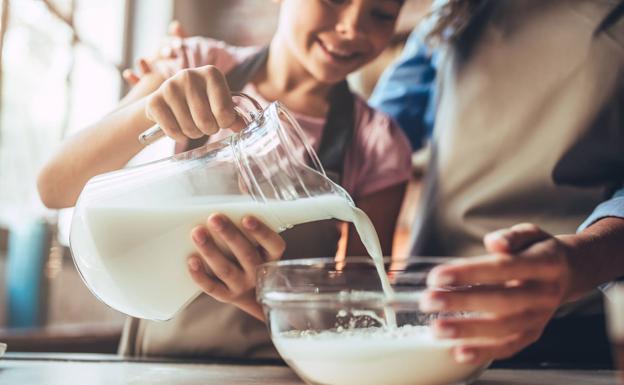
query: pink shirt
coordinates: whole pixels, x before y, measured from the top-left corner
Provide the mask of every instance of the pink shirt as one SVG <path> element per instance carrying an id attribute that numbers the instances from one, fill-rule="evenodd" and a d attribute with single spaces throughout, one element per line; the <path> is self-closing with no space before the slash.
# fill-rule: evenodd
<path id="1" fill-rule="evenodd" d="M 411 170 L 411 150 L 408 140 L 396 123 L 387 115 L 370 107 L 361 97 L 355 96 L 355 130 L 353 138 L 346 151 L 342 179 L 342 185 L 356 200 L 384 189 L 404 182 L 409 179 Z M 201 37 L 185 38 L 188 66 L 192 68 L 212 64 L 225 74 L 236 65 L 258 51 L 259 47 L 232 47 L 223 42 Z M 326 119 L 293 113 L 305 133 L 308 140 L 315 150 L 319 148 Z M 157 70 L 168 78 L 183 69 L 185 60 L 178 59 L 159 63 Z M 249 84 L 242 91 L 257 99 L 263 105 L 270 104 L 257 91 L 253 85 Z M 225 130 L 218 135 L 211 136 L 211 141 L 220 139 L 230 134 Z"/>

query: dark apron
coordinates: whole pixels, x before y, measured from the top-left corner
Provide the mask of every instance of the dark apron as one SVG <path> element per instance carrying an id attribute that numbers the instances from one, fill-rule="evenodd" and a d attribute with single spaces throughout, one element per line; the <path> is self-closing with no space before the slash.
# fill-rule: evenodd
<path id="1" fill-rule="evenodd" d="M 220 303 L 207 295 L 202 294 L 173 319 L 166 322 L 158 322 L 129 318 L 126 323 L 118 352 L 124 356 L 147 357 L 174 357 L 267 358 L 279 358 L 271 342 L 266 325 L 232 305 Z M 318 155 L 329 177 L 337 183 L 341 181 L 345 154 L 352 138 L 355 126 L 354 97 L 345 80 L 334 87 L 329 97 L 330 107 L 323 133 Z M 283 258 L 333 257 L 336 253 L 340 233 L 337 221 L 329 220 L 298 225 L 281 233 L 287 244 Z M 230 89 L 234 92 L 241 91 L 266 62 L 269 50 L 265 48 L 232 69 L 226 76 Z M 185 148 L 176 147 L 176 151 L 185 151 L 205 145 L 208 137 L 189 141 Z"/>

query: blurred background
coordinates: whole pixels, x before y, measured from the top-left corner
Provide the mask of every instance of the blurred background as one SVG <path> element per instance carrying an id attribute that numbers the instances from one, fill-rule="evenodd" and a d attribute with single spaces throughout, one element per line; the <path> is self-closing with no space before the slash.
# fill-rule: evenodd
<path id="1" fill-rule="evenodd" d="M 101 304 L 85 287 L 74 267 L 67 245 L 67 236 L 71 210 L 55 212 L 44 209 L 38 198 L 35 183 L 38 170 L 65 137 L 96 120 L 113 108 L 127 90 L 120 72 L 132 66 L 139 57 L 152 55 L 157 52 L 172 20 L 179 20 L 190 35 L 210 36 L 237 45 L 267 44 L 274 30 L 279 6 L 267 0 L 0 0 L 0 341 L 7 342 L 13 351 L 115 352 L 125 317 Z M 383 56 L 350 79 L 353 89 L 367 97 L 372 90 L 381 72 L 400 52 L 408 34 L 426 12 L 429 1 L 409 0 L 402 15 L 393 45 Z M 405 205 L 397 236 L 397 247 L 403 247 L 410 223 L 405 219 L 413 217 L 414 204 Z M 415 202 L 418 191 L 416 178 L 405 202 Z"/>

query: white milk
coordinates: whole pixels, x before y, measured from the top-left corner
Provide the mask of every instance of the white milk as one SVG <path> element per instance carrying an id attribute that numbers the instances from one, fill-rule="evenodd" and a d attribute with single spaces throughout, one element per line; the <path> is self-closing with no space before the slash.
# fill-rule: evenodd
<path id="1" fill-rule="evenodd" d="M 273 336 L 273 342 L 281 355 L 297 373 L 309 383 L 331 385 L 445 385 L 458 384 L 478 374 L 482 370 L 480 366 L 456 363 L 450 350 L 458 343 L 456 341 L 436 339 L 428 326 L 404 326 L 397 329 L 382 329 L 378 328 L 349 330 L 338 333 L 329 331 L 311 335 L 305 332 L 287 333 L 280 336 Z"/>
<path id="2" fill-rule="evenodd" d="M 345 199 L 331 195 L 321 196 L 290 201 L 272 201 L 268 203 L 258 203 L 245 197 L 219 196 L 196 198 L 181 202 L 172 202 L 166 206 L 142 205 L 135 202 L 131 205 L 116 204 L 86 207 L 80 212 L 75 213 L 71 241 L 75 259 L 81 273 L 95 294 L 108 305 L 122 312 L 135 317 L 158 320 L 169 320 L 187 303 L 196 297 L 200 291 L 188 274 L 186 259 L 195 249 L 190 237 L 192 228 L 205 222 L 208 216 L 216 212 L 224 214 L 239 224 L 243 216 L 253 215 L 261 219 L 275 230 L 280 231 L 283 224 L 297 224 L 332 218 L 353 222 L 370 255 L 375 261 L 386 295 L 391 296 L 392 291 L 383 267 L 382 254 L 377 235 L 372 224 L 364 212 L 349 205 Z M 395 322 L 390 315 L 387 322 L 391 327 Z"/>

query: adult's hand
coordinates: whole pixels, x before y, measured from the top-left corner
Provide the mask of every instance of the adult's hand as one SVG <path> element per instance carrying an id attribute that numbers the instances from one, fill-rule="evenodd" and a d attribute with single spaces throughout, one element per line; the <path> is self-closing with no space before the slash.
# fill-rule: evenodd
<path id="1" fill-rule="evenodd" d="M 127 69 L 122 72 L 122 76 L 127 83 L 131 86 L 136 85 L 144 76 L 153 72 L 154 63 L 160 60 L 181 59 L 186 58 L 184 42 L 184 39 L 188 37 L 188 34 L 180 22 L 176 20 L 170 23 L 168 30 L 168 35 L 162 43 L 158 54 L 151 58 L 143 57 L 138 60 L 136 64 L 136 69 Z M 182 67 L 186 68 L 187 66 Z"/>
<path id="2" fill-rule="evenodd" d="M 462 343 L 453 352 L 457 361 L 464 363 L 482 363 L 510 357 L 538 339 L 557 308 L 569 297 L 571 285 L 570 247 L 561 239 L 548 234 L 533 224 L 521 224 L 488 234 L 484 239 L 485 246 L 491 255 L 461 259 L 455 263 L 438 266 L 431 271 L 428 277 L 428 289 L 421 306 L 424 312 L 453 312 L 458 311 L 475 312 L 479 315 L 472 318 L 456 318 L 440 319 L 435 322 L 434 329 L 440 338 L 462 339 Z M 454 286 L 462 288 L 457 290 L 439 290 L 440 288 Z"/>

